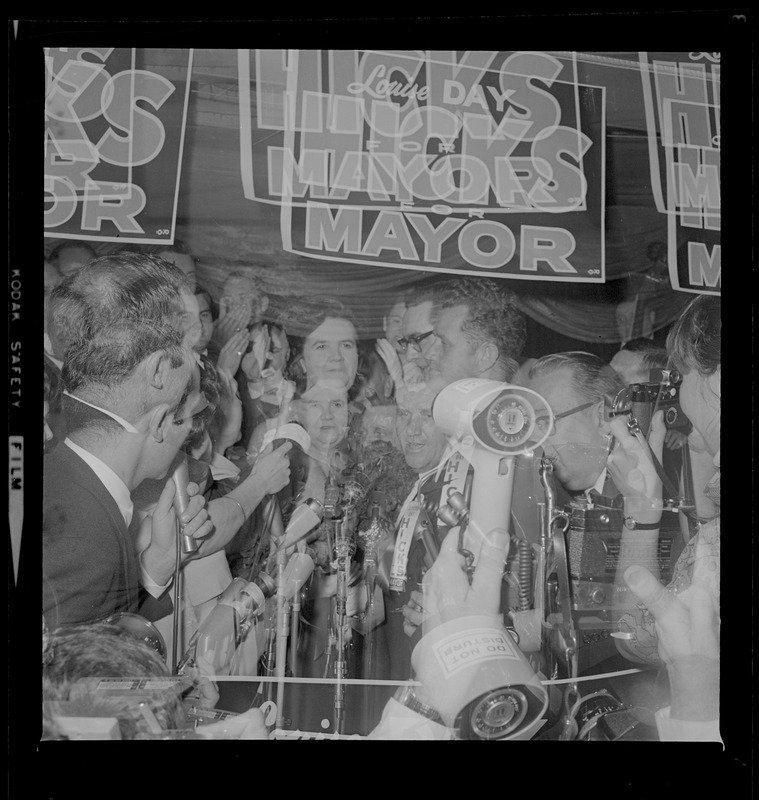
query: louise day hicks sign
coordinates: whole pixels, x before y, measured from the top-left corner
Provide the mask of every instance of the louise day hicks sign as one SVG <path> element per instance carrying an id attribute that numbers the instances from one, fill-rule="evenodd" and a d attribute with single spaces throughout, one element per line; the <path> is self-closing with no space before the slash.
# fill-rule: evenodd
<path id="1" fill-rule="evenodd" d="M 157 67 L 142 70 L 137 63 L 138 50 L 124 48 L 45 48 L 45 128 L 44 225 L 46 237 L 144 243 L 173 243 L 192 57 L 192 50 L 187 50 L 186 74 L 179 80 L 160 74 Z"/>
<path id="2" fill-rule="evenodd" d="M 639 53 L 645 101 L 652 183 L 657 209 L 668 216 L 668 262 L 673 289 L 694 293 L 720 294 L 721 287 L 720 103 L 720 53 L 693 52 L 679 54 L 675 61 L 672 54 Z"/>
<path id="3" fill-rule="evenodd" d="M 381 265 L 396 268 L 538 280 L 604 282 L 604 89 L 578 83 L 575 59 L 561 60 L 540 52 L 240 50 L 242 180 L 247 199 L 279 205 L 283 247 L 290 252 L 314 258 Z M 579 236 L 587 237 L 586 244 L 582 261 L 575 254 Z"/>

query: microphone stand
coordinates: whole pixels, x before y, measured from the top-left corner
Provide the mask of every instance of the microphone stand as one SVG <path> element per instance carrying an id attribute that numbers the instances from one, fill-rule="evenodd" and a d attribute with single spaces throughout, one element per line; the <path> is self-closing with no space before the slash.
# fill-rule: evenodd
<path id="1" fill-rule="evenodd" d="M 351 556 L 355 550 L 346 529 L 347 525 L 347 514 L 340 520 L 336 520 L 335 539 L 335 550 L 337 566 L 337 583 L 335 603 L 337 622 L 337 654 L 335 664 L 336 679 L 335 692 L 335 729 L 341 735 L 344 731 L 344 685 L 342 681 L 346 676 L 346 659 L 345 624 L 347 617 L 347 598 Z"/>
<path id="2" fill-rule="evenodd" d="M 298 640 L 299 632 L 299 621 L 301 606 L 301 587 L 296 585 L 296 589 L 291 606 L 291 622 L 290 626 L 291 632 L 291 640 L 290 657 L 289 662 L 291 675 L 296 678 L 298 672 L 297 661 Z"/>
<path id="3" fill-rule="evenodd" d="M 276 600 L 276 644 L 274 666 L 274 671 L 277 678 L 277 715 L 276 724 L 278 728 L 284 727 L 285 721 L 283 712 L 284 700 L 284 679 L 286 669 L 287 641 L 289 630 L 289 617 L 288 602 L 285 595 L 284 574 L 287 559 L 285 547 L 279 547 L 276 554 L 277 591 Z"/>
<path id="4" fill-rule="evenodd" d="M 172 623 L 173 629 L 171 658 L 169 662 L 173 674 L 178 674 L 183 649 L 180 645 L 179 638 L 180 633 L 181 605 L 181 600 L 180 585 L 182 572 L 180 568 L 181 556 L 180 536 L 181 532 L 181 524 L 177 516 L 176 526 L 177 530 L 176 545 L 176 553 L 173 594 L 173 616 Z"/>

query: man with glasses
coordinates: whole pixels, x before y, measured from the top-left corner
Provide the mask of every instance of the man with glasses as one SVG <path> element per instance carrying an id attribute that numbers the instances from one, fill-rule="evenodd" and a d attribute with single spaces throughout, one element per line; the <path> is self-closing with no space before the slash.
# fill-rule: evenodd
<path id="1" fill-rule="evenodd" d="M 403 337 L 398 342 L 405 350 L 407 359 L 419 368 L 425 381 L 437 381 L 444 386 L 463 378 L 482 378 L 500 381 L 511 381 L 518 370 L 518 363 L 526 338 L 526 322 L 516 303 L 516 295 L 503 285 L 489 279 L 477 278 L 456 278 L 425 289 L 408 299 L 403 324 Z"/>
<path id="2" fill-rule="evenodd" d="M 603 495 L 605 490 L 615 496 L 619 493 L 613 485 L 605 486 L 611 479 L 606 470 L 606 463 L 612 442 L 611 429 L 604 413 L 604 395 L 614 395 L 625 386 L 615 371 L 601 359 L 589 353 L 568 352 L 544 356 L 533 364 L 528 374 L 528 387 L 542 396 L 554 412 L 554 422 L 544 448 L 545 456 L 552 460 L 555 477 L 569 493 L 596 491 Z"/>
<path id="3" fill-rule="evenodd" d="M 557 498 L 557 506 L 571 507 L 569 571 L 577 586 L 574 601 L 585 620 L 598 619 L 611 600 L 612 588 L 587 553 L 603 539 L 603 548 L 612 548 L 614 543 L 609 534 L 622 534 L 623 525 L 628 525 L 624 495 L 626 486 L 617 484 L 607 465 L 616 443 L 605 407 L 605 396 L 614 397 L 624 386 L 622 379 L 609 364 L 591 353 L 573 351 L 543 356 L 536 360 L 528 372 L 528 387 L 542 396 L 554 412 L 554 418 L 543 446 L 545 456 L 552 462 L 553 473 L 564 496 Z M 624 660 L 616 658 L 617 648 L 610 634 L 614 628 L 610 622 L 607 629 L 598 624 L 585 628 L 580 622 L 579 637 L 579 669 L 581 673 L 609 659 L 608 665 L 620 661 L 619 669 L 627 668 Z M 597 610 L 592 609 L 593 601 L 585 602 L 579 584 L 592 587 L 591 597 L 606 598 L 605 606 L 599 598 Z M 671 559 L 673 564 L 682 544 L 679 530 L 673 536 Z M 550 421 L 545 418 L 536 421 L 545 430 Z M 626 481 L 634 480 L 633 476 L 625 476 Z M 602 558 L 610 557 L 608 550 Z"/>
<path id="4" fill-rule="evenodd" d="M 467 277 L 448 280 L 435 284 L 409 297 L 403 323 L 404 336 L 398 342 L 404 348 L 408 361 L 416 366 L 425 385 L 434 387 L 438 391 L 454 381 L 470 378 L 507 382 L 513 381 L 519 366 L 518 360 L 526 341 L 526 320 L 517 307 L 516 295 L 502 284 L 489 279 Z M 511 507 L 514 535 L 532 542 L 537 540 L 540 520 L 535 500 L 532 460 L 519 457 L 515 462 L 515 480 Z M 413 635 L 413 628 L 421 623 L 424 613 L 413 598 L 404 611 L 407 635 Z M 504 606 L 511 604 L 512 596 L 504 600 Z M 473 473 L 470 467 L 461 474 Z M 439 469 L 449 468 L 447 464 L 441 464 Z M 470 480 L 477 480 L 477 475 L 470 475 Z"/>

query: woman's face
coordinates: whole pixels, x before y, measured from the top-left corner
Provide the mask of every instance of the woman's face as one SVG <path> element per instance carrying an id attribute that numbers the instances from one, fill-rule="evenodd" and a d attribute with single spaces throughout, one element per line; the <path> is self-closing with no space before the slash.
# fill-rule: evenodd
<path id="1" fill-rule="evenodd" d="M 336 445 L 343 439 L 347 432 L 349 416 L 347 393 L 345 389 L 338 385 L 319 384 L 306 391 L 302 397 L 304 425 L 311 438 L 313 444 L 318 447 L 330 447 Z"/>
<path id="2" fill-rule="evenodd" d="M 321 380 L 339 384 L 347 390 L 354 384 L 358 363 L 358 354 L 355 327 L 348 320 L 329 317 L 306 338 L 303 350 L 303 361 L 309 387 L 314 386 Z"/>
<path id="3" fill-rule="evenodd" d="M 693 369 L 683 375 L 682 383 L 680 387 L 680 404 L 684 413 L 704 440 L 707 449 L 712 455 L 716 455 L 720 447 L 720 397 L 721 393 L 720 384 L 721 371 L 719 368 L 713 375 L 704 375 Z"/>

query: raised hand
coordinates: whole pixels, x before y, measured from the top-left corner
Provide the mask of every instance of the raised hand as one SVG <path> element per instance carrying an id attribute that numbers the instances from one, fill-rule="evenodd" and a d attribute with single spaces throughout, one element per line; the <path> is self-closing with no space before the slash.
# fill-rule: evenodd
<path id="1" fill-rule="evenodd" d="M 246 329 L 249 319 L 250 311 L 244 304 L 230 305 L 227 298 L 222 298 L 220 305 L 220 315 L 214 328 L 213 339 L 219 349 L 223 348 L 234 334 Z"/>
<path id="2" fill-rule="evenodd" d="M 237 373 L 242 359 L 248 346 L 249 336 L 247 327 L 233 333 L 221 350 L 216 365 L 218 370 L 226 373 L 232 377 Z"/>
<path id="3" fill-rule="evenodd" d="M 662 410 L 653 415 L 647 444 L 629 432 L 626 417 L 616 417 L 610 421 L 610 428 L 616 442 L 607 459 L 607 466 L 615 483 L 625 497 L 626 510 L 634 511 L 637 504 L 641 511 L 656 508 L 661 509 L 661 480 L 657 473 L 651 456 L 651 452 L 661 464 L 663 444 L 666 432 Z"/>

